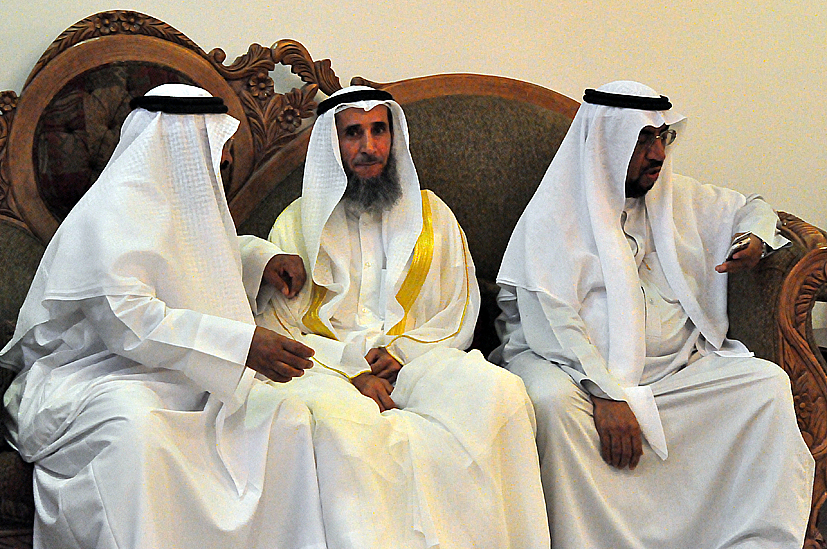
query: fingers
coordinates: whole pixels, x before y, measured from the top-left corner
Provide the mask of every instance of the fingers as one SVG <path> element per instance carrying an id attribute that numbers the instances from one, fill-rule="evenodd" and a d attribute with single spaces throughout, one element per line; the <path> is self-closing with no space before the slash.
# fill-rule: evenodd
<path id="1" fill-rule="evenodd" d="M 303 375 L 304 370 L 312 367 L 312 362 L 307 359 L 315 353 L 312 349 L 298 342 L 262 327 L 256 327 L 247 357 L 247 366 L 274 381 L 281 382 Z"/>
<path id="2" fill-rule="evenodd" d="M 268 362 L 275 364 L 277 366 L 282 365 L 293 370 L 299 370 L 298 374 L 290 372 L 294 377 L 301 374 L 303 370 L 311 368 L 313 364 L 308 358 L 313 355 L 313 350 L 298 342 L 284 337 L 280 348 L 271 349 L 271 353 L 267 356 Z"/>
<path id="3" fill-rule="evenodd" d="M 378 398 L 378 402 L 380 406 L 380 411 L 384 411 L 397 408 L 390 395 L 393 389 L 392 385 L 386 380 L 380 378 L 376 387 L 376 391 Z"/>
<path id="4" fill-rule="evenodd" d="M 759 262 L 763 253 L 763 240 L 753 235 L 749 235 L 749 245 L 745 248 L 736 252 L 723 263 L 715 267 L 715 270 L 720 273 L 735 273 L 740 271 L 754 268 Z"/>
<path id="5" fill-rule="evenodd" d="M 617 467 L 622 469 L 627 467 L 631 461 L 632 455 L 632 442 L 630 436 L 622 436 L 620 442 L 620 452 L 619 456 L 616 456 Z"/>
<path id="6" fill-rule="evenodd" d="M 354 386 L 364 395 L 375 401 L 381 412 L 391 409 L 395 409 L 396 406 L 390 395 L 393 389 L 392 385 L 388 381 L 366 372 L 352 379 Z"/>
<path id="7" fill-rule="evenodd" d="M 365 355 L 365 359 L 369 365 L 373 365 L 381 356 L 380 348 L 373 348 Z"/>
<path id="8" fill-rule="evenodd" d="M 642 455 L 642 437 L 629 434 L 605 433 L 600 439 L 601 443 L 601 458 L 610 466 L 621 469 L 628 467 L 631 471 L 637 466 Z"/>
<path id="9" fill-rule="evenodd" d="M 378 347 L 372 349 L 366 354 L 365 359 L 371 367 L 371 373 L 380 378 L 393 382 L 396 380 L 398 373 L 402 366 L 384 347 Z"/>
<path id="10" fill-rule="evenodd" d="M 639 425 L 627 403 L 592 397 L 594 405 L 594 420 L 600 443 L 600 451 L 602 459 L 610 466 L 622 469 L 628 467 L 633 470 L 637 465 L 642 455 L 642 437 Z"/>
<path id="11" fill-rule="evenodd" d="M 637 436 L 632 439 L 632 456 L 629 465 L 630 470 L 634 470 L 638 464 L 642 455 L 642 436 Z"/>
<path id="12" fill-rule="evenodd" d="M 610 437 L 611 444 L 610 445 L 611 452 L 609 464 L 619 469 L 624 460 L 623 455 L 623 445 L 625 436 L 612 433 Z"/>
<path id="13" fill-rule="evenodd" d="M 286 297 L 290 297 L 290 289 L 289 280 L 285 280 L 281 273 L 277 272 L 276 275 L 270 278 L 270 281 L 277 291 Z"/>
<path id="14" fill-rule="evenodd" d="M 598 431 L 601 447 L 601 456 L 604 461 L 609 465 L 613 465 L 612 458 L 612 442 L 610 434 L 603 432 Z"/>
<path id="15" fill-rule="evenodd" d="M 295 340 L 285 337 L 283 343 L 284 348 L 290 353 L 299 357 L 306 358 L 312 357 L 315 353 L 313 349 Z"/>
<path id="16" fill-rule="evenodd" d="M 284 280 L 287 292 L 283 294 L 290 298 L 295 296 L 301 290 L 305 283 L 306 279 L 306 272 L 302 261 L 300 257 L 295 255 L 284 256 L 280 272 L 280 277 Z"/>
<path id="17" fill-rule="evenodd" d="M 275 369 L 271 369 L 270 373 L 265 375 L 272 381 L 280 383 L 285 383 L 296 377 L 300 376 L 303 372 L 299 371 L 298 376 L 292 376 L 292 377 L 282 374 Z"/>
<path id="18" fill-rule="evenodd" d="M 373 374 L 382 379 L 392 382 L 396 379 L 397 372 L 395 372 L 389 369 L 384 369 Z"/>
<path id="19" fill-rule="evenodd" d="M 396 409 L 397 407 L 394 402 L 391 398 L 389 394 L 380 391 L 379 395 L 380 403 L 379 401 L 380 407 L 380 411 L 384 411 L 392 409 Z"/>
<path id="20" fill-rule="evenodd" d="M 280 254 L 270 259 L 265 267 L 264 276 L 265 281 L 271 284 L 281 293 L 286 297 L 291 298 L 298 294 L 303 287 L 306 281 L 306 272 L 302 260 L 298 255 L 286 254 Z"/>

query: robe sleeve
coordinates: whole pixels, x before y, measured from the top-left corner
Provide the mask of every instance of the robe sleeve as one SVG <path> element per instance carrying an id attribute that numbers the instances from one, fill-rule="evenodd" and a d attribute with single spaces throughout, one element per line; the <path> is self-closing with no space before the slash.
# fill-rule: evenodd
<path id="1" fill-rule="evenodd" d="M 87 299 L 82 305 L 84 313 L 111 352 L 123 356 L 150 368 L 166 368 L 180 371 L 202 390 L 212 393 L 223 401 L 231 399 L 244 370 L 247 356 L 256 325 L 182 309 L 169 309 L 162 300 L 148 296 L 114 295 Z"/>
<path id="2" fill-rule="evenodd" d="M 516 356 L 509 353 L 509 348 L 528 348 L 536 354 L 556 364 L 587 392 L 595 396 L 617 400 L 625 400 L 625 393 L 617 381 L 610 373 L 606 362 L 597 348 L 590 340 L 583 320 L 570 306 L 544 293 L 518 288 L 504 287 L 497 299 L 504 314 L 498 319 L 499 327 L 505 331 L 503 353 L 506 361 Z"/>
<path id="3" fill-rule="evenodd" d="M 412 320 L 408 321 L 403 334 L 398 336 L 386 335 L 383 344 L 394 357 L 403 365 L 437 347 L 452 347 L 464 350 L 471 344 L 480 305 L 480 294 L 473 263 L 464 233 L 450 209 L 434 194 L 430 193 L 429 197 L 432 204 L 435 248 L 431 268 L 411 313 Z"/>
<path id="4" fill-rule="evenodd" d="M 263 310 L 266 304 L 274 294 L 275 288 L 262 280 L 265 267 L 271 258 L 285 253 L 276 244 L 251 235 L 240 235 L 238 240 L 243 269 L 242 276 L 243 282 L 253 314 L 256 315 Z"/>
<path id="5" fill-rule="evenodd" d="M 751 194 L 746 197 L 746 204 L 736 212 L 734 222 L 734 233 L 752 233 L 763 241 L 770 249 L 775 250 L 790 242 L 780 234 L 780 221 L 776 213 L 768 203 L 759 195 Z"/>

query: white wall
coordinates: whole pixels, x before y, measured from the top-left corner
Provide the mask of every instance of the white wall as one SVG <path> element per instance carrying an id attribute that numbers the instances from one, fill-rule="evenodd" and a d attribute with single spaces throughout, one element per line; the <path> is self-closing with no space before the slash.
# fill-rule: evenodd
<path id="1" fill-rule="evenodd" d="M 118 6 L 101 0 L 0 0 L 0 89 L 20 92 L 31 66 L 59 33 L 85 16 L 107 9 L 132 9 L 157 17 L 177 28 L 206 50 L 221 46 L 231 60 L 244 53 L 253 41 L 267 46 L 284 37 L 301 41 L 315 59 L 329 58 L 344 85 L 356 74 L 379 82 L 443 72 L 475 72 L 508 76 L 540 84 L 580 100 L 583 89 L 617 79 L 637 79 L 670 96 L 678 111 L 690 117 L 690 130 L 682 138 L 675 164 L 678 172 L 745 192 L 761 192 L 775 207 L 827 228 L 827 155 L 824 151 L 827 76 L 827 11 L 824 0 L 722 0 L 714 3 L 691 0 L 605 0 L 585 1 L 513 0 L 502 2 L 458 0 L 388 0 L 376 3 L 369 0 L 250 0 L 235 3 L 198 0 L 165 1 L 137 0 Z"/>

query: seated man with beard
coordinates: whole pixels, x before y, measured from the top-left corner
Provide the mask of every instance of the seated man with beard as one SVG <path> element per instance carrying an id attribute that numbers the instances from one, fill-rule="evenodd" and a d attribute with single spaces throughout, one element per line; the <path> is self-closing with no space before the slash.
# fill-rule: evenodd
<path id="1" fill-rule="evenodd" d="M 430 191 L 422 191 L 408 147 L 408 131 L 403 111 L 387 92 L 361 87 L 344 88 L 320 104 L 308 151 L 301 196 L 278 217 L 269 239 L 301 262 L 309 277 L 301 292 L 294 299 L 275 294 L 256 321 L 314 349 L 314 366 L 301 377 L 273 388 L 301 398 L 310 408 L 315 425 L 313 438 L 327 543 L 334 548 L 418 547 L 541 548 L 550 546 L 535 445 L 533 410 L 520 378 L 485 361 L 478 351 L 461 351 L 470 344 L 479 307 L 479 292 L 464 235 L 450 209 Z"/>

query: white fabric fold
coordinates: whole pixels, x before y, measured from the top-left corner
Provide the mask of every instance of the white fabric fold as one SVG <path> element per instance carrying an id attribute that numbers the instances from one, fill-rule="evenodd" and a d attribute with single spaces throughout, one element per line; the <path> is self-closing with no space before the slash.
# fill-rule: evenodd
<path id="1" fill-rule="evenodd" d="M 642 433 L 653 450 L 664 461 L 668 456 L 667 446 L 663 428 L 653 393 L 649 386 L 625 387 L 626 401 L 638 421 Z"/>

